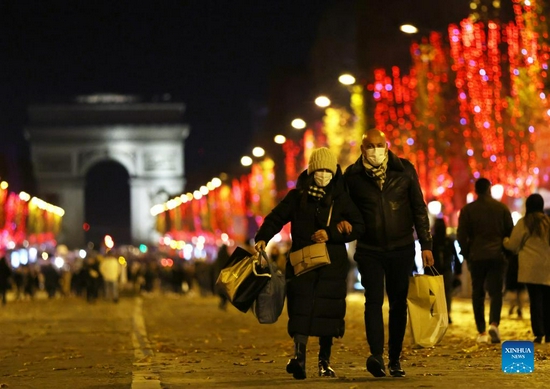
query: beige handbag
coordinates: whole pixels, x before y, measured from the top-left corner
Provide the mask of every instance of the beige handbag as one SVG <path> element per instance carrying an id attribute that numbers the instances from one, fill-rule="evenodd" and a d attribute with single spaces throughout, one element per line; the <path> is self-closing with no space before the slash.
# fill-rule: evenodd
<path id="1" fill-rule="evenodd" d="M 331 263 L 327 248 L 325 243 L 317 243 L 305 247 L 299 250 L 290 253 L 290 262 L 294 269 L 294 274 L 297 276 L 303 274 L 319 267 L 325 266 Z M 327 227 L 330 225 L 333 203 L 331 205 L 327 222 Z"/>

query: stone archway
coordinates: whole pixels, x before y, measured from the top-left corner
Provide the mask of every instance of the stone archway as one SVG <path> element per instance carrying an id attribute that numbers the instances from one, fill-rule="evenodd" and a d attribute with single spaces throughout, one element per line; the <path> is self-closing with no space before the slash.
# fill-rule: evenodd
<path id="1" fill-rule="evenodd" d="M 128 244 L 132 243 L 131 237 L 129 173 L 123 165 L 114 160 L 101 160 L 87 170 L 84 183 L 85 203 L 85 219 L 86 225 L 85 232 L 86 242 L 91 242 L 96 245 L 101 243 L 105 235 L 111 235 L 118 244 Z"/>
<path id="2" fill-rule="evenodd" d="M 85 240 L 83 226 L 84 218 L 84 187 L 86 174 L 91 167 L 101 161 L 113 160 L 121 164 L 127 171 L 129 175 L 131 218 L 131 239 L 134 244 L 144 243 L 149 244 L 156 242 L 157 235 L 154 229 L 154 220 L 149 209 L 160 200 L 167 200 L 169 195 L 182 193 L 185 187 L 184 166 L 184 142 L 189 133 L 189 126 L 181 122 L 185 106 L 180 103 L 124 103 L 109 103 L 54 105 L 34 105 L 29 108 L 29 124 L 26 129 L 30 141 L 32 158 L 39 194 L 44 199 L 62 207 L 65 211 L 62 231 L 58 241 L 70 247 L 83 247 Z"/>

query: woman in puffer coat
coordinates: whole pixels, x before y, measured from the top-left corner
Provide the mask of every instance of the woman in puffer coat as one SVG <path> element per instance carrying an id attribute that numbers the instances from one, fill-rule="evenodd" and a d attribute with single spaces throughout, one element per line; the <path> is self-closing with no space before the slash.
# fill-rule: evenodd
<path id="1" fill-rule="evenodd" d="M 331 263 L 327 265 L 296 276 L 288 258 L 286 269 L 287 287 L 288 333 L 295 340 L 295 355 L 288 363 L 286 369 L 296 379 L 306 379 L 306 347 L 309 335 L 319 337 L 320 350 L 318 363 L 319 375 L 323 377 L 335 377 L 335 373 L 329 364 L 333 337 L 343 337 L 345 329 L 347 278 L 350 266 L 345 243 L 355 240 L 365 229 L 361 214 L 346 192 L 342 174 L 335 157 L 327 148 L 320 148 L 312 151 L 307 170 L 300 175 L 295 189 L 290 190 L 283 200 L 266 216 L 255 237 L 255 248 L 259 251 L 265 250 L 266 245 L 287 223 L 291 223 L 292 246 L 290 252 L 297 251 L 309 245 L 321 242 L 326 243 Z M 342 223 L 348 223 L 352 231 L 348 234 L 343 234 Z M 330 222 L 327 227 L 330 212 Z"/>
<path id="2" fill-rule="evenodd" d="M 532 329 L 535 336 L 534 343 L 542 343 L 544 337 L 546 343 L 550 343 L 550 217 L 544 213 L 544 200 L 540 194 L 531 194 L 526 200 L 526 212 L 524 217 L 515 225 L 509 238 L 505 238 L 503 242 L 504 247 L 514 253 L 519 253 L 518 260 L 518 282 L 526 284 L 529 296 Z"/>

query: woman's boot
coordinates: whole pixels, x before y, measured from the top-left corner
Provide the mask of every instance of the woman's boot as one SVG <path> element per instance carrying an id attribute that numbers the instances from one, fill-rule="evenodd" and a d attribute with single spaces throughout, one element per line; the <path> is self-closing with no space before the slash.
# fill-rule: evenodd
<path id="1" fill-rule="evenodd" d="M 294 379 L 298 379 L 300 380 L 306 378 L 306 372 L 305 368 L 306 360 L 306 344 L 302 343 L 295 343 L 295 356 L 291 359 L 289 361 L 286 367 L 286 371 L 290 374 L 293 374 Z"/>
<path id="2" fill-rule="evenodd" d="M 319 374 L 320 377 L 334 377 L 336 376 L 335 372 L 330 365 L 330 360 L 332 341 L 332 337 L 320 337 L 319 340 L 320 349 L 319 354 L 319 360 L 318 364 Z"/>

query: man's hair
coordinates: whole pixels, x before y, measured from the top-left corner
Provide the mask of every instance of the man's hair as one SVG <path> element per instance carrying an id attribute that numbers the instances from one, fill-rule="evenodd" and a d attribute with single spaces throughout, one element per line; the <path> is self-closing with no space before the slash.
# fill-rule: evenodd
<path id="1" fill-rule="evenodd" d="M 489 191 L 491 187 L 491 183 L 488 179 L 484 178 L 479 178 L 475 183 L 475 190 L 476 194 L 481 195 L 487 194 Z"/>

